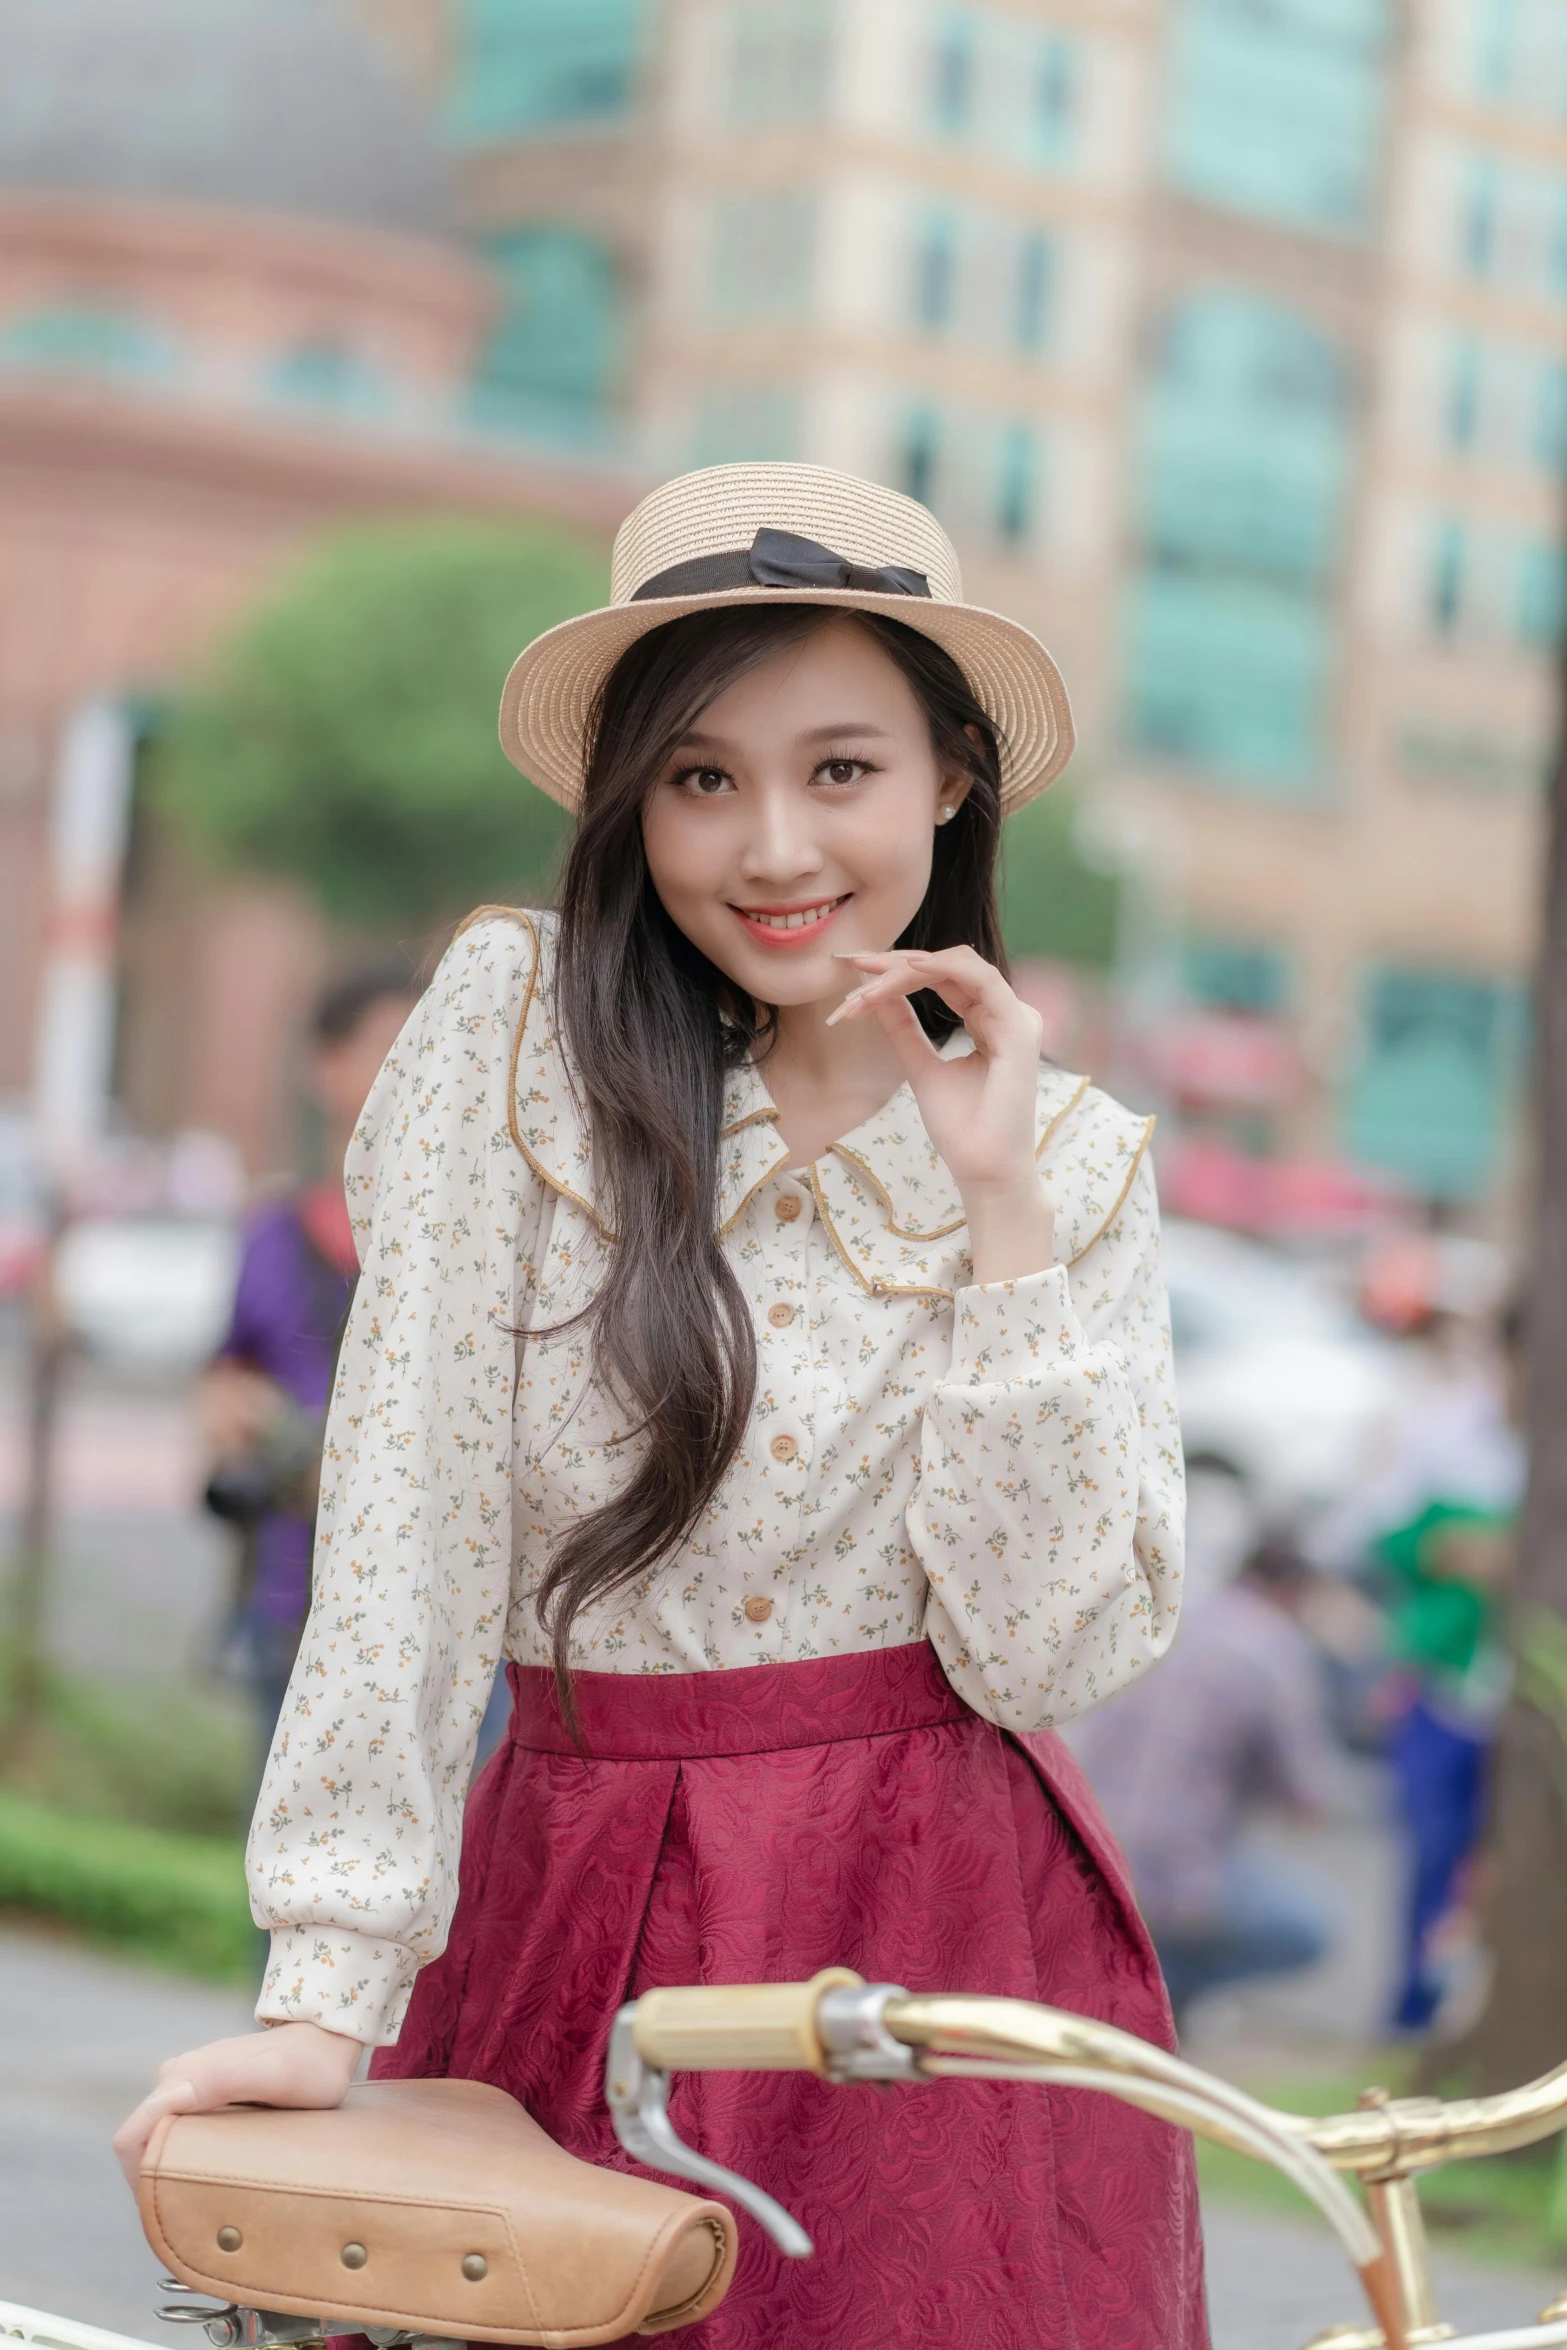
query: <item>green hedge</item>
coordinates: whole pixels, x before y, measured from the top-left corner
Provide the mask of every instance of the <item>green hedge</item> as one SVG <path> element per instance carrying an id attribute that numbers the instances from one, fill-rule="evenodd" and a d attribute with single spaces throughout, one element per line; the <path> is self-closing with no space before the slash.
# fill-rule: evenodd
<path id="1" fill-rule="evenodd" d="M 176 1834 L 129 1823 L 78 1817 L 14 1792 L 0 1789 L 0 1906 L 68 1923 L 94 1942 L 115 1946 L 210 1981 L 243 1983 L 256 1971 L 258 1944 L 244 1889 L 242 1849 L 237 1843 Z"/>

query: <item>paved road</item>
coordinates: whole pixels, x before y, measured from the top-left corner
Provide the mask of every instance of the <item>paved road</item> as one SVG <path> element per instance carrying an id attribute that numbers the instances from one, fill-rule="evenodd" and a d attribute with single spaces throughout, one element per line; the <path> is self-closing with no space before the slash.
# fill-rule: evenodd
<path id="1" fill-rule="evenodd" d="M 153 2317 L 158 2273 L 108 2149 L 108 2136 L 164 2054 L 246 2025 L 249 2004 L 241 1997 L 181 1984 L 17 1930 L 0 1933 L 0 2298 L 52 2310 L 159 2343 L 182 2338 Z M 1356 2315 L 1355 2283 L 1321 2229 L 1223 2207 L 1208 2214 L 1215 2350 L 1295 2350 L 1324 2325 Z M 1453 2320 L 1473 2326 L 1523 2321 L 1537 2312 L 1553 2289 L 1548 2278 L 1443 2263 L 1444 2307 Z"/>

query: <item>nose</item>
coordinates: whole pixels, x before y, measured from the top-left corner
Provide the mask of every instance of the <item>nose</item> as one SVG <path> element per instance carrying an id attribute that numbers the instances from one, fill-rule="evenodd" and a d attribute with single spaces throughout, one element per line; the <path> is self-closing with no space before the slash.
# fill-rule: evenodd
<path id="1" fill-rule="evenodd" d="M 823 868 L 824 856 L 816 832 L 815 811 L 806 793 L 789 782 L 765 786 L 751 794 L 751 821 L 741 856 L 741 872 L 748 883 L 779 887 L 811 878 Z"/>

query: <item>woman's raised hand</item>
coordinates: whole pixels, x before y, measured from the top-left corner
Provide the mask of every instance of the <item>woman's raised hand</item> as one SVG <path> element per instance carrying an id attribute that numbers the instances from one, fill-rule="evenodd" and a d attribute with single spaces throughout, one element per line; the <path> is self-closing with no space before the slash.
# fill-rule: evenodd
<path id="1" fill-rule="evenodd" d="M 134 2193 L 137 2188 L 142 2160 L 154 2128 L 165 2113 L 196 2113 L 238 2103 L 297 2108 L 333 2108 L 343 2102 L 365 2051 L 362 2043 L 310 2022 L 298 2022 L 224 2039 L 162 2063 L 156 2086 L 124 2122 L 114 2138 L 114 2149 Z"/>
<path id="2" fill-rule="evenodd" d="M 1035 1120 L 1042 1023 L 997 970 L 968 946 L 930 952 L 910 950 L 852 954 L 842 958 L 863 975 L 862 984 L 829 1016 L 831 1021 L 870 1017 L 883 1029 L 905 1072 L 930 1139 L 957 1183 L 967 1212 L 976 1283 L 997 1282 L 1045 1270 L 1053 1260 L 1053 1216 L 1037 1170 Z M 961 1019 L 975 1049 L 968 1055 L 944 1059 L 926 1035 L 908 999 L 923 988 L 933 990 Z"/>

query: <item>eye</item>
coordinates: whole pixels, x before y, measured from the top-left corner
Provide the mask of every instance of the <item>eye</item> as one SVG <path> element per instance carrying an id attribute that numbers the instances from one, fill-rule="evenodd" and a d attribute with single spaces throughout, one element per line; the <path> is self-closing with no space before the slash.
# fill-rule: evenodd
<path id="1" fill-rule="evenodd" d="M 693 767 L 680 772 L 671 780 L 690 797 L 719 797 L 734 788 L 732 779 L 725 771 L 715 767 Z"/>
<path id="2" fill-rule="evenodd" d="M 824 761 L 815 771 L 815 779 L 840 787 L 852 785 L 871 771 L 866 761 L 850 757 L 839 757 Z"/>

